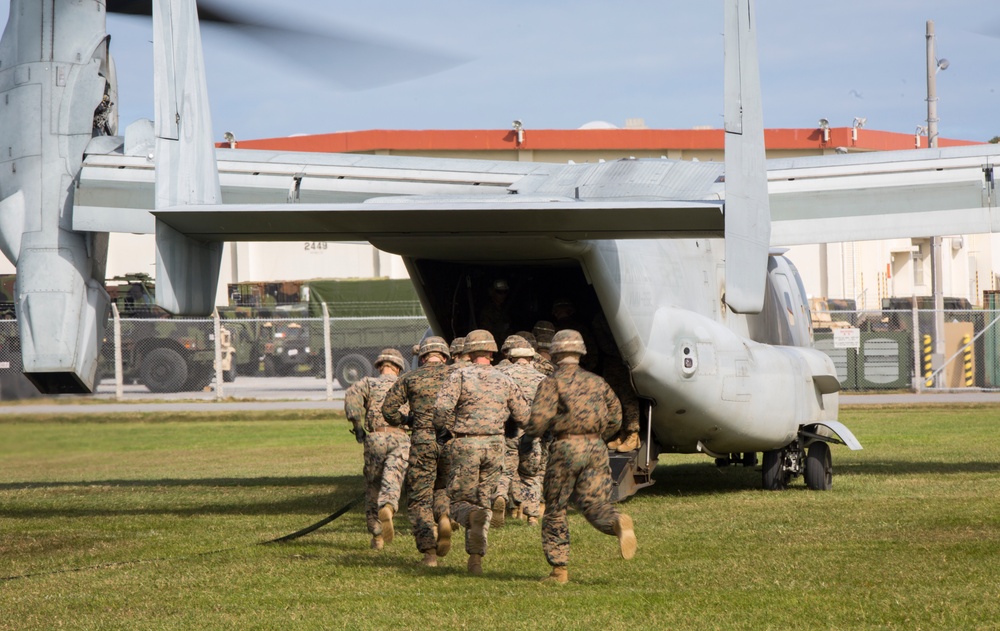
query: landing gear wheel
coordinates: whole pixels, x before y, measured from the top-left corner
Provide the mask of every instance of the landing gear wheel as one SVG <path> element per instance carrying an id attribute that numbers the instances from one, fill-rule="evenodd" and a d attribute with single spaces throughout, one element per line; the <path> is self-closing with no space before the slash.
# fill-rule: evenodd
<path id="1" fill-rule="evenodd" d="M 832 460 L 829 445 L 825 442 L 814 442 L 809 448 L 805 465 L 805 480 L 809 489 L 816 490 L 830 490 L 832 486 Z"/>
<path id="2" fill-rule="evenodd" d="M 156 393 L 177 392 L 183 387 L 188 378 L 188 368 L 183 356 L 178 352 L 170 348 L 155 348 L 143 357 L 140 371 L 142 383 L 152 392 Z"/>
<path id="3" fill-rule="evenodd" d="M 371 375 L 373 371 L 373 367 L 370 361 L 362 355 L 356 354 L 348 354 L 341 358 L 337 363 L 335 370 L 335 376 L 342 388 L 347 388 L 363 378 Z"/>
<path id="4" fill-rule="evenodd" d="M 783 469 L 784 461 L 784 450 L 763 451 L 762 481 L 764 490 L 786 490 L 790 475 Z"/>
<path id="5" fill-rule="evenodd" d="M 740 463 L 745 467 L 754 467 L 758 464 L 757 456 L 755 452 L 747 452 L 742 454 L 742 457 Z"/>

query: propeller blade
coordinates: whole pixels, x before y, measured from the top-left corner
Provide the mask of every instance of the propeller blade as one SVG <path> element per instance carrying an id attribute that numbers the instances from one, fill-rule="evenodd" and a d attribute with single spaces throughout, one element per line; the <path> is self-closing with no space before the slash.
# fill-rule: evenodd
<path id="1" fill-rule="evenodd" d="M 106 9 L 108 13 L 113 13 L 151 17 L 153 0 L 107 0 Z M 199 21 L 236 25 L 243 23 L 232 15 L 215 10 L 199 3 L 198 8 Z"/>
<path id="2" fill-rule="evenodd" d="M 292 61 L 297 67 L 346 88 L 356 90 L 390 85 L 437 73 L 467 63 L 470 58 L 410 43 L 336 27 L 312 30 L 281 24 L 274 20 L 251 16 L 228 9 L 210 7 L 204 2 L 198 2 L 199 22 L 219 25 L 236 31 Z M 107 12 L 127 15 L 152 16 L 152 0 L 107 0 Z"/>

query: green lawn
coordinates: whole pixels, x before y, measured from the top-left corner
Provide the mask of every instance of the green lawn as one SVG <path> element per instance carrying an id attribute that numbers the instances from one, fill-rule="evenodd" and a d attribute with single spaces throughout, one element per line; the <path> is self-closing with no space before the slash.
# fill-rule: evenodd
<path id="1" fill-rule="evenodd" d="M 383 552 L 370 551 L 362 514 L 357 508 L 315 533 L 289 544 L 255 545 L 311 524 L 361 494 L 361 453 L 343 418 L 319 413 L 82 417 L 0 416 L 0 629 L 99 628 L 351 628 L 492 629 L 855 628 L 946 629 L 1000 628 L 1000 405 L 956 408 L 850 408 L 840 415 L 865 446 L 864 452 L 834 448 L 834 490 L 824 493 L 807 491 L 799 478 L 787 492 L 758 491 L 760 472 L 736 467 L 718 469 L 704 456 L 663 456 L 655 485 L 622 505 L 635 519 L 640 552 L 630 563 L 617 558 L 615 540 L 591 529 L 578 514 L 571 515 L 572 548 L 569 586 L 542 586 L 536 581 L 547 573 L 538 530 L 516 522 L 492 533 L 483 577 L 467 576 L 461 544 L 435 569 L 421 568 L 405 516 L 396 519 L 401 535 Z"/>

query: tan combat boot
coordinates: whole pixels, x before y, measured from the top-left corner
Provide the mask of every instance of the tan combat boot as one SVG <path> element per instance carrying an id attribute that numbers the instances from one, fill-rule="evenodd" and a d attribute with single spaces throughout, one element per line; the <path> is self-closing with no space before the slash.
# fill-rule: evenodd
<path id="1" fill-rule="evenodd" d="M 493 500 L 492 507 L 491 527 L 496 528 L 503 527 L 505 523 L 506 509 L 506 501 L 504 497 L 498 496 Z"/>
<path id="2" fill-rule="evenodd" d="M 623 441 L 618 437 L 617 437 L 610 441 L 607 445 L 608 449 L 612 451 L 616 451 Z"/>
<path id="3" fill-rule="evenodd" d="M 639 449 L 640 445 L 640 441 L 638 433 L 631 433 L 617 446 L 616 451 L 620 453 L 625 453 Z"/>
<path id="4" fill-rule="evenodd" d="M 469 518 L 469 525 L 467 545 L 472 549 L 481 549 L 485 550 L 486 544 L 486 527 L 488 514 L 486 510 L 481 508 L 476 508 L 471 511 Z"/>
<path id="5" fill-rule="evenodd" d="M 625 559 L 630 559 L 634 557 L 637 549 L 637 541 L 633 527 L 633 522 L 630 516 L 624 514 L 620 514 L 614 523 L 613 527 L 615 534 L 618 538 L 621 557 Z"/>
<path id="6" fill-rule="evenodd" d="M 554 566 L 550 574 L 541 580 L 542 583 L 559 584 L 564 584 L 568 582 L 568 570 L 566 566 Z"/>
<path id="7" fill-rule="evenodd" d="M 434 550 L 423 553 L 425 554 L 421 562 L 424 566 L 431 567 L 437 567 L 437 555 Z"/>
<path id="8" fill-rule="evenodd" d="M 477 554 L 471 554 L 469 557 L 467 567 L 468 573 L 475 575 L 481 575 L 483 571 L 482 568 L 482 556 Z"/>
<path id="9" fill-rule="evenodd" d="M 525 518 L 520 503 L 512 508 L 511 515 L 513 519 L 521 520 Z"/>
<path id="10" fill-rule="evenodd" d="M 377 535 L 372 537 L 371 544 L 371 548 L 375 550 L 382 550 L 384 547 L 384 541 L 382 536 Z"/>
<path id="11" fill-rule="evenodd" d="M 527 524 L 530 526 L 534 526 L 538 525 L 538 518 L 534 516 L 528 516 L 527 519 Z"/>
<path id="12" fill-rule="evenodd" d="M 393 519 L 394 513 L 393 508 L 389 505 L 383 505 L 377 514 L 382 526 L 382 534 L 385 544 L 391 543 L 394 537 L 394 532 Z"/>
<path id="13" fill-rule="evenodd" d="M 452 523 L 449 516 L 445 515 L 439 519 L 437 532 L 436 555 L 440 557 L 446 556 L 450 550 L 451 546 L 452 527 L 451 526 Z"/>

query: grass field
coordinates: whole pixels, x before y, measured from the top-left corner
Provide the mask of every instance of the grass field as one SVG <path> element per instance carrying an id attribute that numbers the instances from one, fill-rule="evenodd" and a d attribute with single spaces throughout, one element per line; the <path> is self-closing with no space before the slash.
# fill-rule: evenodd
<path id="1" fill-rule="evenodd" d="M 396 519 L 402 534 L 383 552 L 370 551 L 362 514 L 357 508 L 315 533 L 289 544 L 255 545 L 313 523 L 361 494 L 361 452 L 342 418 L 316 413 L 85 417 L 0 417 L 0 628 L 321 628 L 524 629 L 665 629 L 864 628 L 947 629 L 1000 628 L 1000 407 L 850 408 L 840 414 L 866 447 L 862 452 L 834 448 L 834 490 L 824 493 L 807 491 L 800 478 L 787 493 L 758 491 L 760 472 L 736 467 L 718 469 L 702 456 L 664 456 L 655 485 L 622 505 L 635 519 L 640 553 L 629 563 L 617 558 L 615 540 L 591 529 L 578 514 L 571 515 L 571 584 L 545 587 L 536 582 L 548 572 L 537 529 L 516 522 L 492 533 L 483 577 L 468 577 L 461 545 L 435 569 L 420 567 L 405 515 Z"/>

